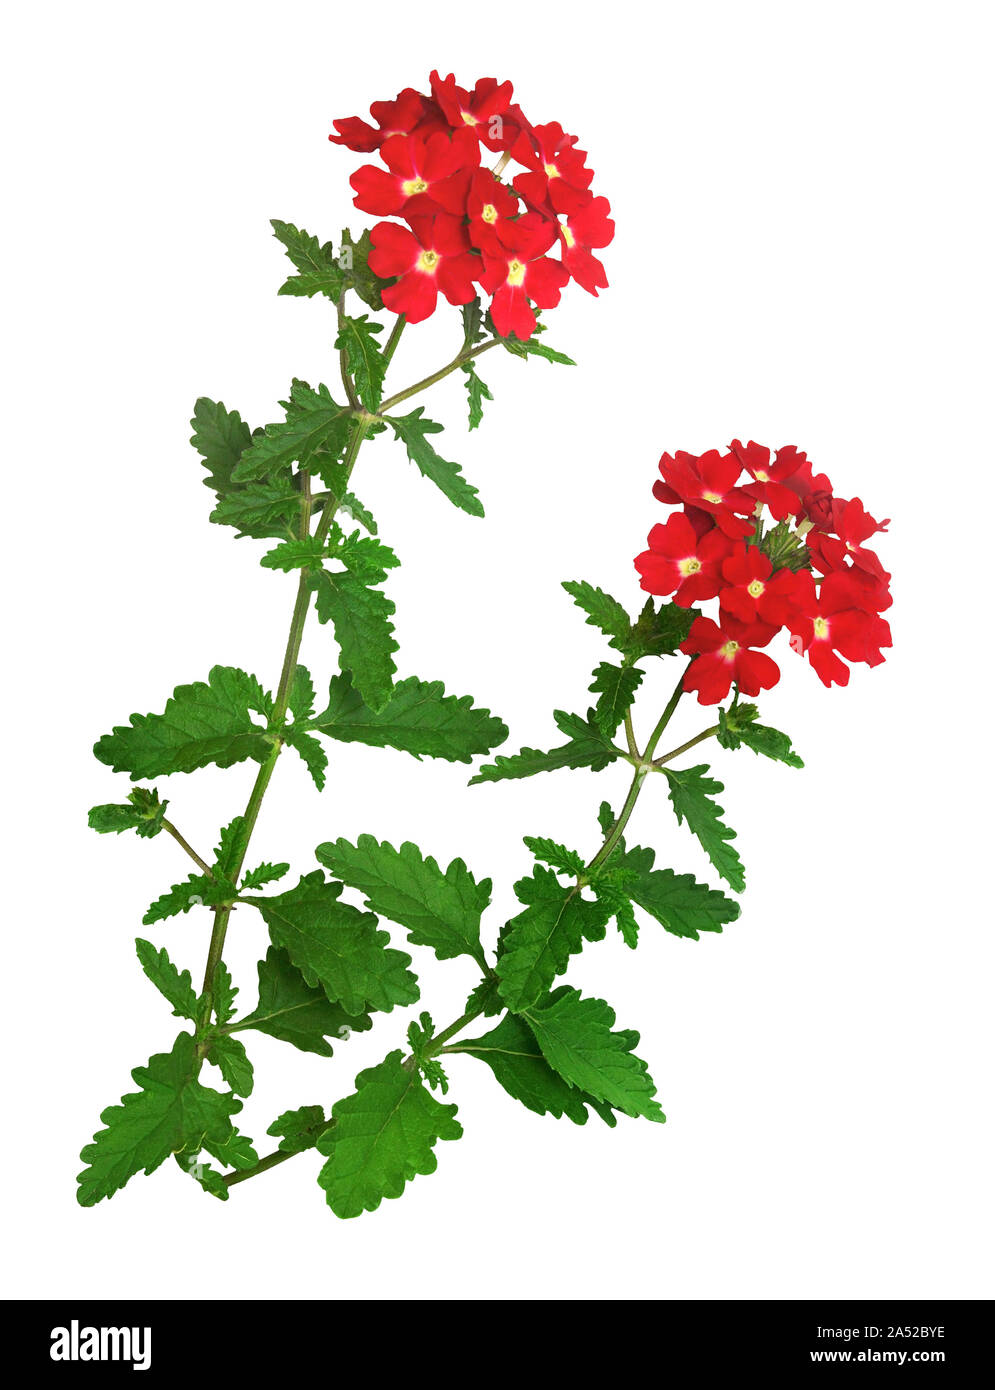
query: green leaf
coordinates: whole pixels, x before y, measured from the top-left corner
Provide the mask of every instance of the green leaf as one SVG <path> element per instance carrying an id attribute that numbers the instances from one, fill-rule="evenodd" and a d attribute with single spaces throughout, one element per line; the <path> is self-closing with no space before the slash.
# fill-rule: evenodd
<path id="1" fill-rule="evenodd" d="M 483 400 L 493 401 L 493 396 L 490 390 L 477 373 L 473 361 L 463 365 L 462 370 L 465 375 L 465 384 L 468 394 L 468 414 L 470 431 L 478 427 L 483 420 Z"/>
<path id="2" fill-rule="evenodd" d="M 234 488 L 232 474 L 242 454 L 250 445 L 252 436 L 248 425 L 244 423 L 237 411 L 229 412 L 223 404 L 202 396 L 195 403 L 191 426 L 194 432 L 190 442 L 202 458 L 207 474 L 203 481 L 220 499 Z"/>
<path id="3" fill-rule="evenodd" d="M 350 1014 L 340 1004 L 330 1002 L 322 988 L 309 986 L 284 949 L 271 945 L 265 958 L 258 963 L 259 999 L 254 1013 L 239 1021 L 239 1030 L 250 1028 L 291 1044 L 300 1050 L 328 1057 L 333 1056 L 333 1049 L 326 1039 L 333 1038 L 344 1041 L 353 1033 L 367 1031 L 372 1027 L 372 1021 L 367 1013 Z"/>
<path id="4" fill-rule="evenodd" d="M 146 1066 L 135 1069 L 131 1076 L 140 1089 L 102 1112 L 100 1119 L 104 1127 L 82 1151 L 81 1158 L 86 1166 L 79 1176 L 78 1203 L 89 1207 L 123 1187 L 131 1177 L 142 1171 L 149 1175 L 171 1155 L 195 1154 L 208 1143 L 224 1146 L 235 1135 L 230 1117 L 241 1109 L 241 1101 L 202 1085 L 195 1079 L 196 1049 L 193 1036 L 185 1032 L 178 1035 L 171 1052 L 152 1055 Z"/>
<path id="5" fill-rule="evenodd" d="M 585 862 L 580 854 L 546 837 L 538 837 L 524 836 L 523 841 L 536 858 L 546 863 L 559 872 L 570 875 L 579 876 L 585 872 Z"/>
<path id="6" fill-rule="evenodd" d="M 633 666 L 619 666 L 609 663 L 601 663 L 594 673 L 594 679 L 589 689 L 599 696 L 594 712 L 594 721 L 602 732 L 610 738 L 615 733 L 632 704 L 644 673 Z"/>
<path id="7" fill-rule="evenodd" d="M 137 787 L 128 793 L 128 804 L 116 804 L 102 805 L 91 808 L 88 814 L 88 826 L 100 833 L 118 833 L 133 828 L 140 837 L 152 838 L 163 830 L 163 821 L 168 801 L 159 801 L 158 790 Z"/>
<path id="8" fill-rule="evenodd" d="M 222 1025 L 228 1022 L 233 1016 L 235 1011 L 234 1000 L 239 991 L 233 984 L 231 975 L 224 961 L 220 960 L 215 970 L 212 990 L 214 1011 L 218 1023 Z"/>
<path id="9" fill-rule="evenodd" d="M 327 753 L 319 741 L 306 732 L 291 729 L 285 734 L 285 742 L 301 756 L 318 790 L 323 790 L 325 783 L 325 774 L 328 762 Z"/>
<path id="10" fill-rule="evenodd" d="M 170 890 L 154 901 L 146 911 L 142 919 L 143 925 L 151 925 L 181 913 L 185 914 L 194 906 L 216 906 L 223 902 L 230 901 L 237 895 L 233 884 L 224 879 L 212 880 L 205 875 L 191 874 L 185 881 L 172 886 Z"/>
<path id="11" fill-rule="evenodd" d="M 547 752 L 526 747 L 513 755 L 499 755 L 494 763 L 480 766 L 468 785 L 532 776 L 539 773 L 561 769 L 587 767 L 594 771 L 602 770 L 622 754 L 593 722 L 593 718 L 586 721 L 579 716 L 555 710 L 554 718 L 561 732 L 566 733 L 570 739 L 567 743 Z"/>
<path id="12" fill-rule="evenodd" d="M 207 681 L 177 687 L 161 715 L 132 715 L 130 725 L 116 727 L 95 744 L 94 755 L 117 771 L 129 771 L 134 779 L 150 778 L 177 772 L 189 772 L 212 763 L 224 768 L 249 758 L 262 763 L 272 749 L 264 730 L 251 719 L 251 711 L 268 716 L 272 704 L 255 678 L 236 668 L 214 666 Z"/>
<path id="13" fill-rule="evenodd" d="M 551 870 L 536 866 L 531 877 L 515 883 L 515 893 L 527 908 L 509 922 L 497 968 L 501 982 L 500 993 L 511 1009 L 519 1013 L 546 992 L 555 977 L 566 969 L 570 956 L 580 951 L 585 941 L 603 940 L 610 912 L 603 903 L 583 897 L 576 885 L 564 887 Z"/>
<path id="14" fill-rule="evenodd" d="M 575 988 L 561 987 L 539 1006 L 529 1009 L 524 1015 L 548 1063 L 565 1081 L 633 1117 L 644 1117 L 661 1123 L 665 1117 L 654 1097 L 656 1089 L 644 1062 L 631 1052 L 640 1035 L 634 1031 L 611 1032 L 616 1014 L 604 1000 L 583 997 Z"/>
<path id="15" fill-rule="evenodd" d="M 255 436 L 250 447 L 243 453 L 233 476 L 237 482 L 250 482 L 264 477 L 295 462 L 304 468 L 321 450 L 335 458 L 342 452 L 348 439 L 352 422 L 351 411 L 335 402 L 327 388 L 321 384 L 315 391 L 302 381 L 294 380 L 283 422 L 267 425 L 263 433 Z"/>
<path id="16" fill-rule="evenodd" d="M 480 917 L 490 900 L 491 880 L 476 881 L 461 859 L 454 860 L 444 872 L 432 857 L 423 857 L 421 851 L 409 841 L 398 849 L 369 835 L 361 835 L 355 846 L 344 839 L 320 844 L 315 851 L 317 859 L 336 877 L 363 894 L 370 909 L 404 927 L 412 944 L 430 947 L 442 961 L 464 954 L 473 957 L 486 970 L 486 960 L 480 940 Z"/>
<path id="17" fill-rule="evenodd" d="M 728 710 L 718 711 L 719 729 L 717 740 L 722 747 L 733 750 L 745 745 L 756 753 L 796 768 L 805 767 L 802 759 L 793 751 L 790 738 L 774 728 L 757 723 L 759 711 L 756 706 L 735 704 Z"/>
<path id="18" fill-rule="evenodd" d="M 171 961 L 165 948 L 157 951 L 152 943 L 140 938 L 135 943 L 138 956 L 145 974 L 172 1006 L 174 1016 L 194 1020 L 197 1016 L 197 995 L 193 989 L 190 971 L 179 972 Z"/>
<path id="19" fill-rule="evenodd" d="M 676 653 L 689 634 L 691 626 L 698 615 L 698 610 L 679 606 L 672 602 L 663 602 L 658 610 L 652 599 L 648 599 L 638 618 L 626 638 L 614 640 L 611 644 L 624 652 L 631 662 L 647 656 L 662 656 Z"/>
<path id="20" fill-rule="evenodd" d="M 301 495 L 293 481 L 289 477 L 251 483 L 221 498 L 210 517 L 212 522 L 231 526 L 237 530 L 239 537 L 291 539 L 299 523 Z"/>
<path id="21" fill-rule="evenodd" d="M 463 1132 L 455 1118 L 457 1106 L 440 1103 L 422 1083 L 417 1074 L 402 1067 L 400 1050 L 391 1053 L 382 1063 L 357 1075 L 355 1093 L 335 1103 L 332 1113 L 334 1124 L 319 1137 L 318 1149 L 329 1157 L 318 1178 L 330 1207 L 341 1218 L 351 1218 L 376 1209 L 384 1198 L 398 1198 L 415 1175 L 433 1173 L 438 1165 L 433 1149 L 438 1140 L 457 1140 Z"/>
<path id="22" fill-rule="evenodd" d="M 691 875 L 677 874 L 669 869 L 653 869 L 654 851 L 636 847 L 624 854 L 619 862 L 629 871 L 622 891 L 637 905 L 652 916 L 669 932 L 680 937 L 697 940 L 700 932 L 721 932 L 724 925 L 737 919 L 741 911 L 740 904 L 723 893 L 697 881 Z"/>
<path id="23" fill-rule="evenodd" d="M 320 870 L 303 877 L 297 886 L 281 895 L 253 900 L 266 921 L 273 943 L 285 949 L 310 986 L 321 985 L 331 1003 L 339 1003 L 350 1015 L 359 1015 L 369 1008 L 388 1012 L 396 1005 L 412 1004 L 419 996 L 416 978 L 405 968 L 412 962 L 408 955 L 390 947 L 388 933 L 377 930 L 376 918 L 340 901 L 342 883 L 326 883 Z"/>
<path id="24" fill-rule="evenodd" d="M 600 589 L 584 581 L 566 581 L 561 585 L 587 615 L 588 624 L 598 627 L 605 636 L 614 639 L 623 639 L 627 637 L 631 626 L 628 614 L 623 606 L 615 599 Z M 612 645 L 618 645 L 614 640 Z"/>
<path id="25" fill-rule="evenodd" d="M 342 503 L 338 511 L 338 515 L 356 520 L 373 536 L 377 535 L 378 529 L 377 524 L 372 514 L 360 501 L 355 495 L 348 491 L 344 494 Z"/>
<path id="26" fill-rule="evenodd" d="M 204 1148 L 226 1166 L 241 1169 L 252 1167 L 259 1161 L 251 1140 L 234 1128 L 231 1135 L 222 1142 L 213 1139 L 209 1136 L 205 1137 Z"/>
<path id="27" fill-rule="evenodd" d="M 423 417 L 423 407 L 419 407 L 404 417 L 386 417 L 397 438 L 404 443 L 410 460 L 415 463 L 423 475 L 431 480 L 453 504 L 472 515 L 483 516 L 484 510 L 478 498 L 478 490 L 467 482 L 458 464 L 443 459 L 428 442 L 427 435 L 441 433 L 443 426 Z"/>
<path id="28" fill-rule="evenodd" d="M 288 223 L 272 219 L 273 233 L 284 246 L 287 254 L 299 273 L 289 277 L 279 290 L 278 294 L 309 297 L 318 293 L 323 294 L 335 302 L 339 300 L 345 281 L 345 276 L 332 243 L 321 245 L 316 238 Z"/>
<path id="29" fill-rule="evenodd" d="M 663 769 L 669 783 L 669 794 L 679 823 L 687 822 L 688 828 L 697 837 L 717 872 L 738 892 L 743 892 L 745 885 L 743 866 L 738 854 L 729 842 L 735 838 L 735 832 L 723 824 L 720 818 L 724 811 L 712 798 L 723 791 L 723 784 L 706 776 L 710 769 L 705 765 L 699 765 L 690 769 L 676 770 L 669 768 Z"/>
<path id="30" fill-rule="evenodd" d="M 271 863 L 265 862 L 243 877 L 241 886 L 242 890 L 259 888 L 272 881 L 279 880 L 288 872 L 290 867 L 289 863 Z"/>
<path id="31" fill-rule="evenodd" d="M 538 1115 L 553 1114 L 557 1119 L 565 1115 L 577 1125 L 587 1123 L 589 1105 L 612 1127 L 616 1122 L 610 1107 L 570 1085 L 547 1063 L 539 1046 L 525 1021 L 509 1012 L 492 1031 L 478 1038 L 458 1041 L 446 1050 L 453 1053 L 466 1053 L 479 1058 L 489 1066 L 498 1082 L 508 1094 Z"/>
<path id="32" fill-rule="evenodd" d="M 260 562 L 263 567 L 287 572 L 320 564 L 325 554 L 325 544 L 312 535 L 302 539 L 296 538 L 283 541 L 276 547 L 262 556 Z"/>
<path id="33" fill-rule="evenodd" d="M 337 525 L 333 529 L 334 545 L 329 554 L 330 558 L 341 562 L 355 578 L 365 584 L 375 585 L 385 582 L 389 570 L 398 566 L 400 562 L 392 549 L 373 537 L 364 537 L 357 531 L 346 537 Z"/>
<path id="34" fill-rule="evenodd" d="M 377 747 L 393 747 L 417 757 L 428 756 L 469 763 L 474 756 L 490 751 L 507 737 L 507 727 L 487 710 L 474 707 L 471 697 L 446 696 L 441 682 L 424 682 L 412 677 L 396 683 L 388 701 L 380 711 L 370 709 L 345 674 L 332 678 L 327 708 L 308 722 L 307 727 L 342 742 L 358 742 Z"/>
<path id="35" fill-rule="evenodd" d="M 368 259 L 372 246 L 370 229 L 366 227 L 358 240 L 354 240 L 349 229 L 342 230 L 342 250 L 340 259 L 350 287 L 365 304 L 375 311 L 383 310 L 382 290 L 390 281 L 377 276 L 369 268 Z"/>
<path id="36" fill-rule="evenodd" d="M 316 696 L 313 683 L 308 669 L 302 665 L 297 664 L 291 686 L 288 703 L 290 709 L 298 720 L 306 720 L 314 712 Z"/>
<path id="37" fill-rule="evenodd" d="M 211 1041 L 209 1051 L 207 1055 L 210 1062 L 219 1068 L 226 1084 L 233 1093 L 246 1098 L 251 1094 L 253 1086 L 253 1068 L 243 1044 L 239 1039 L 229 1036 L 219 1036 Z"/>
<path id="38" fill-rule="evenodd" d="M 485 339 L 484 318 L 480 298 L 478 294 L 468 303 L 461 306 L 461 316 L 464 332 L 464 340 L 463 347 L 464 351 L 475 346 Z"/>
<path id="39" fill-rule="evenodd" d="M 566 355 L 548 346 L 539 339 L 534 337 L 524 340 L 520 340 L 513 337 L 503 337 L 501 340 L 506 349 L 514 355 L 523 358 L 537 356 L 554 363 L 566 365 L 577 365 L 574 361 Z"/>
<path id="40" fill-rule="evenodd" d="M 279 1151 L 295 1154 L 305 1151 L 316 1146 L 318 1139 L 331 1122 L 325 1118 L 323 1106 L 312 1105 L 284 1112 L 267 1128 L 267 1135 L 280 1136 Z"/>
<path id="41" fill-rule="evenodd" d="M 354 686 L 370 709 L 377 713 L 382 712 L 390 700 L 396 667 L 391 654 L 398 650 L 390 617 L 395 611 L 395 604 L 378 589 L 369 587 L 350 572 L 334 573 L 322 569 L 315 577 L 319 622 L 332 622 L 339 651 L 340 670 L 351 674 Z"/>
<path id="42" fill-rule="evenodd" d="M 382 349 L 375 336 L 383 331 L 383 325 L 369 321 L 368 314 L 355 319 L 343 314 L 339 321 L 339 331 L 334 344 L 335 348 L 345 353 L 348 370 L 352 376 L 360 400 L 368 412 L 375 413 L 379 408 L 387 365 Z"/>

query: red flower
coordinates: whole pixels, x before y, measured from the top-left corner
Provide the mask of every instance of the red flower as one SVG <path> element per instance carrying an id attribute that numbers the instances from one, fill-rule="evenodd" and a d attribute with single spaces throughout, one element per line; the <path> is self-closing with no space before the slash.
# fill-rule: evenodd
<path id="1" fill-rule="evenodd" d="M 527 213 L 502 229 L 500 255 L 484 255 L 484 269 L 479 278 L 484 289 L 493 296 L 490 310 L 496 330 L 503 338 L 512 333 L 521 340 L 529 338 L 537 325 L 529 300 L 542 309 L 555 307 L 570 276 L 562 264 L 545 256 L 557 235 L 555 226 L 534 213 Z"/>
<path id="2" fill-rule="evenodd" d="M 674 505 L 684 503 L 711 514 L 716 524 L 732 539 L 740 539 L 752 534 L 755 528 L 754 523 L 740 518 L 753 515 L 757 502 L 745 490 L 736 486 L 741 472 L 741 465 L 734 455 L 722 455 L 715 449 L 699 457 L 680 451 L 674 457 L 664 453 L 659 466 L 663 481 L 655 483 L 653 491 L 658 500 Z"/>
<path id="3" fill-rule="evenodd" d="M 850 661 L 861 661 L 873 666 L 884 660 L 880 647 L 892 645 L 889 623 L 875 614 L 865 611 L 866 592 L 850 573 L 833 573 L 825 578 L 818 593 L 812 574 L 803 570 L 797 577 L 799 581 L 794 613 L 787 623 L 816 672 L 827 687 L 835 683 L 845 687 L 849 679 L 849 669 L 837 652 Z"/>
<path id="4" fill-rule="evenodd" d="M 713 527 L 700 538 L 688 517 L 682 513 L 676 513 L 664 524 L 656 524 L 649 533 L 647 550 L 636 558 L 635 566 L 641 577 L 641 589 L 656 595 L 675 594 L 674 600 L 679 606 L 686 607 L 716 597 L 722 585 L 721 562 L 729 555 L 732 544 L 719 528 Z"/>
<path id="5" fill-rule="evenodd" d="M 468 231 L 472 243 L 484 253 L 498 258 L 502 256 L 504 247 L 500 237 L 508 228 L 510 219 L 516 216 L 519 210 L 519 201 L 516 195 L 500 182 L 489 169 L 478 169 L 473 175 L 466 201 L 466 212 L 469 219 Z"/>
<path id="6" fill-rule="evenodd" d="M 824 573 L 842 570 L 848 567 L 849 562 L 879 579 L 885 579 L 885 571 L 875 552 L 863 546 L 863 542 L 877 532 L 886 530 L 889 522 L 879 523 L 865 511 L 859 497 L 848 501 L 833 499 L 831 506 L 831 529 L 837 533 L 834 537 L 821 531 L 810 532 L 806 538 L 814 567 Z"/>
<path id="7" fill-rule="evenodd" d="M 725 582 L 719 593 L 720 606 L 743 623 L 750 623 L 758 620 L 779 627 L 787 622 L 798 586 L 797 575 L 785 567 L 774 573 L 771 559 L 756 547 L 737 542 L 732 553 L 722 564 L 722 578 Z"/>
<path id="8" fill-rule="evenodd" d="M 785 446 L 778 451 L 772 463 L 770 449 L 753 441 L 744 446 L 736 439 L 729 445 L 732 452 L 755 481 L 743 489 L 757 500 L 767 505 L 774 519 L 778 521 L 797 516 L 801 510 L 800 498 L 796 492 L 786 484 L 786 480 L 796 475 L 806 462 L 806 456 L 793 446 Z"/>
<path id="9" fill-rule="evenodd" d="M 380 222 L 372 229 L 369 265 L 375 274 L 384 277 L 400 276 L 397 283 L 382 290 L 385 307 L 398 314 L 405 314 L 410 323 L 422 321 L 434 312 L 439 290 L 454 305 L 469 303 L 474 297 L 473 280 L 479 270 L 479 260 L 469 252 L 469 242 L 460 220 L 442 212 L 433 218 L 413 218 L 411 230 L 396 223 Z"/>
<path id="10" fill-rule="evenodd" d="M 368 153 L 380 148 L 384 141 L 395 134 L 409 134 L 419 127 L 426 129 L 445 129 L 445 124 L 436 105 L 414 89 L 406 88 L 392 101 L 374 102 L 369 108 L 379 128 L 375 128 L 360 117 L 345 118 L 332 121 L 338 133 L 329 135 L 329 140 L 358 152 Z"/>
<path id="11" fill-rule="evenodd" d="M 763 689 L 771 689 L 779 681 L 780 671 L 775 662 L 765 654 L 751 648 L 751 642 L 760 644 L 770 640 L 773 630 L 766 634 L 762 625 L 743 625 L 730 616 L 723 616 L 721 627 L 708 617 L 697 617 L 680 651 L 690 655 L 698 654 L 685 675 L 683 685 L 684 691 L 697 691 L 699 704 L 715 704 L 725 699 L 734 681 L 742 694 L 756 695 Z"/>
<path id="12" fill-rule="evenodd" d="M 512 155 L 527 171 L 516 176 L 513 181 L 516 190 L 534 206 L 539 207 L 548 202 L 557 213 L 569 215 L 578 211 L 590 201 L 589 189 L 594 173 L 585 166 L 586 152 L 575 148 L 577 137 L 566 135 L 558 122 L 534 126 L 531 132 L 523 132 L 515 142 Z"/>
<path id="13" fill-rule="evenodd" d="M 441 209 L 461 217 L 464 211 L 471 170 L 479 164 L 479 145 L 472 131 L 458 131 L 451 137 L 438 132 L 427 139 L 418 135 L 396 135 L 384 141 L 379 152 L 388 170 L 365 164 L 351 175 L 350 182 L 356 193 L 354 204 L 363 211 L 377 214 L 430 215 Z"/>
<path id="14" fill-rule="evenodd" d="M 453 73 L 443 79 L 434 69 L 430 76 L 433 96 L 453 128 L 458 129 L 464 126 L 473 128 L 480 141 L 493 150 L 504 148 L 504 117 L 508 110 L 513 92 L 512 82 L 499 83 L 493 78 L 479 78 L 472 93 L 456 85 Z"/>
<path id="15" fill-rule="evenodd" d="M 608 215 L 610 211 L 609 200 L 601 196 L 592 198 L 589 203 L 560 224 L 560 235 L 563 246 L 562 259 L 572 278 L 591 294 L 597 296 L 598 289 L 607 287 L 608 283 L 604 268 L 600 260 L 591 254 L 591 248 L 603 248 L 610 243 L 614 235 L 615 225 Z"/>

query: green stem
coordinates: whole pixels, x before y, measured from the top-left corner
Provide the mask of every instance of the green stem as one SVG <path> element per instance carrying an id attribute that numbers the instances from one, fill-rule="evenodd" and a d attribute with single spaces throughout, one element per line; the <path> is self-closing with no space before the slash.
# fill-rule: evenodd
<path id="1" fill-rule="evenodd" d="M 379 413 L 382 415 L 403 401 L 443 379 L 489 349 L 499 344 L 501 340 L 496 338 L 472 349 L 462 351 L 446 366 L 382 403 Z"/>
<path id="2" fill-rule="evenodd" d="M 696 745 L 716 735 L 720 730 L 720 725 L 716 724 L 663 756 L 654 760 L 652 766 L 659 769 Z"/>
<path id="3" fill-rule="evenodd" d="M 210 865 L 195 851 L 172 823 L 164 818 L 161 822 L 161 827 L 171 836 L 207 876 L 213 880 L 214 874 Z"/>
<path id="4" fill-rule="evenodd" d="M 230 1187 L 271 1169 L 281 1164 L 295 1155 L 291 1152 L 278 1150 L 261 1159 L 253 1167 L 236 1170 L 224 1176 L 225 1186 Z M 303 1150 L 299 1152 L 308 1152 L 311 1150 Z"/>
<path id="5" fill-rule="evenodd" d="M 385 366 L 389 366 L 407 322 L 406 317 L 402 314 L 397 317 L 394 326 L 384 347 L 383 354 Z"/>

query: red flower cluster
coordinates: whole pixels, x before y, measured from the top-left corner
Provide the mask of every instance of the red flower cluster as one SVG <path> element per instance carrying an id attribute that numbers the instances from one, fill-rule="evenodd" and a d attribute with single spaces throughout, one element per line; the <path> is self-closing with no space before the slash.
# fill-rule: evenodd
<path id="1" fill-rule="evenodd" d="M 608 246 L 615 232 L 607 199 L 591 193 L 592 172 L 586 165 L 587 155 L 557 122 L 533 126 L 512 98 L 512 84 L 482 77 L 470 92 L 433 70 L 430 97 L 408 87 L 393 100 L 371 104 L 375 126 L 358 117 L 336 120 L 330 140 L 362 153 L 378 152 L 384 167 L 366 163 L 350 176 L 356 208 L 379 216 L 397 216 L 405 223 L 380 221 L 371 231 L 370 268 L 380 277 L 398 279 L 382 293 L 385 306 L 415 323 L 433 314 L 440 291 L 451 304 L 466 304 L 476 296 L 475 281 L 491 296 L 490 310 L 497 333 L 528 339 L 536 328 L 535 309 L 554 308 L 570 278 L 593 295 L 608 284 L 603 265 L 592 251 Z M 492 169 L 482 165 L 481 148 L 500 155 Z M 508 182 L 499 177 L 511 161 L 523 167 Z M 559 260 L 546 254 L 558 245 Z"/>
<path id="2" fill-rule="evenodd" d="M 848 661 L 879 665 L 892 636 L 882 613 L 891 605 L 890 576 L 866 541 L 889 525 L 868 515 L 860 500 L 835 498 L 828 477 L 814 472 L 804 453 L 789 445 L 772 454 L 766 446 L 734 440 L 726 453 L 663 455 L 654 494 L 659 501 L 684 509 L 651 529 L 647 549 L 634 560 L 644 590 L 656 595 L 670 595 L 683 607 L 718 598 L 718 619 L 698 616 L 680 650 L 695 657 L 684 679 L 684 690 L 697 691 L 700 704 L 715 704 L 725 698 L 733 684 L 746 696 L 774 686 L 781 676 L 777 664 L 762 651 L 783 627 L 790 635 L 790 648 L 806 656 L 826 686 L 849 682 Z M 778 526 L 765 530 L 765 512 Z"/>

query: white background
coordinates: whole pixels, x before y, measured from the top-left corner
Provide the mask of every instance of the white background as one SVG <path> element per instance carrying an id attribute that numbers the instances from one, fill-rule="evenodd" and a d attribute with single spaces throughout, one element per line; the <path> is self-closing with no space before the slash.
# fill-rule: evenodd
<path id="1" fill-rule="evenodd" d="M 5 60 L 7 402 L 5 416 L 7 619 L 4 1178 L 9 1292 L 15 1296 L 657 1298 L 990 1296 L 991 1187 L 990 622 L 991 369 L 990 12 L 985 4 L 837 3 L 428 6 L 35 4 L 15 18 Z M 307 1155 L 238 1189 L 226 1206 L 201 1195 L 170 1163 L 92 1210 L 75 1205 L 76 1154 L 149 1054 L 170 1045 L 175 1023 L 134 960 L 133 936 L 149 935 L 200 974 L 208 925 L 195 914 L 142 930 L 143 907 L 189 868 L 170 839 L 97 838 L 84 825 L 90 804 L 121 798 L 127 784 L 90 757 L 93 739 L 221 661 L 276 679 L 295 581 L 259 568 L 260 545 L 213 525 L 187 421 L 198 394 L 221 398 L 255 424 L 272 419 L 293 375 L 334 382 L 329 305 L 275 296 L 287 266 L 267 224 L 275 215 L 329 238 L 371 220 L 352 210 L 347 175 L 363 158 L 327 144 L 329 122 L 426 80 L 435 64 L 468 85 L 481 73 L 511 78 L 528 115 L 577 130 L 618 222 L 601 299 L 572 288 L 549 321 L 549 340 L 579 361 L 572 370 L 488 355 L 482 373 L 496 396 L 481 430 L 466 435 L 462 384 L 448 381 L 425 401 L 488 507 L 483 522 L 457 512 L 383 439 L 366 448 L 355 482 L 405 566 L 392 580 L 403 672 L 442 680 L 504 716 L 512 748 L 553 742 L 552 707 L 578 708 L 602 647 L 558 585 L 581 576 L 639 604 L 631 560 L 662 511 L 649 494 L 661 450 L 721 447 L 734 435 L 804 447 L 840 490 L 894 521 L 879 547 L 894 576 L 894 654 L 832 692 L 784 649 L 784 680 L 761 704 L 807 758 L 802 773 L 709 746 L 749 877 L 742 918 L 722 936 L 682 943 L 647 923 L 635 955 L 615 938 L 586 951 L 569 978 L 614 1003 L 622 1026 L 638 1028 L 669 1122 L 577 1126 L 525 1112 L 473 1058 L 453 1058 L 450 1078 L 466 1137 L 439 1147 L 439 1170 L 363 1219 L 338 1223 L 325 1208 Z M 313 868 L 312 846 L 338 834 L 414 839 L 444 862 L 459 854 L 496 885 L 489 940 L 515 905 L 510 886 L 530 865 L 521 834 L 547 834 L 592 852 L 598 800 L 624 794 L 625 768 L 466 789 L 467 768 L 336 745 L 322 796 L 291 755 L 278 769 L 251 854 Z M 243 1116 L 257 1140 L 280 1109 L 346 1094 L 356 1072 L 400 1044 L 407 1017 L 395 1012 L 328 1061 L 254 1039 L 258 1086 Z M 169 780 L 170 815 L 202 851 L 245 800 L 254 767 Z M 654 785 L 640 802 L 632 838 L 658 847 L 661 863 L 708 876 L 702 855 Z M 402 387 L 447 359 L 458 329 L 449 308 L 404 339 L 393 377 Z M 440 1026 L 459 1014 L 474 971 L 416 950 L 425 1003 Z M 232 965 L 250 1007 L 263 927 L 243 912 L 230 935 Z M 322 683 L 336 664 L 329 635 L 314 625 L 303 654 Z M 646 685 L 641 726 L 652 724 L 674 677 L 667 668 Z M 673 742 L 697 732 L 702 716 L 686 701 Z"/>

